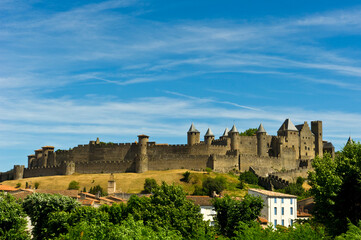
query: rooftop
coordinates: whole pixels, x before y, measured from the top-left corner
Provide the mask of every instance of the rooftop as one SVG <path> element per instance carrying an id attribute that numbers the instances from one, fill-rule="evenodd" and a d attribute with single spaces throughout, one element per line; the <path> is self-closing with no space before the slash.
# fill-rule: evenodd
<path id="1" fill-rule="evenodd" d="M 19 189 L 6 185 L 4 185 L 0 184 L 0 191 L 10 192 L 11 191 L 15 191 L 19 190 Z"/>
<path id="2" fill-rule="evenodd" d="M 276 192 L 260 189 L 256 189 L 255 189 L 252 188 L 247 191 L 251 191 L 255 192 L 271 197 L 282 197 L 293 198 L 297 198 L 297 196 L 293 195 L 287 194 Z"/>
<path id="3" fill-rule="evenodd" d="M 187 199 L 193 201 L 194 203 L 195 204 L 201 206 L 212 206 L 211 198 L 212 200 L 212 198 L 208 196 L 186 196 Z"/>

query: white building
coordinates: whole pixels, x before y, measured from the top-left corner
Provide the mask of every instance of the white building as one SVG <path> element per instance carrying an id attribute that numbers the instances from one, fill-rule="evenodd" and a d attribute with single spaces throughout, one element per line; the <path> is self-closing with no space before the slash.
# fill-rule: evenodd
<path id="1" fill-rule="evenodd" d="M 263 199 L 264 203 L 264 207 L 261 211 L 260 216 L 265 218 L 268 220 L 269 224 L 273 224 L 273 226 L 280 225 L 288 227 L 293 225 L 293 224 L 297 218 L 297 196 L 259 189 L 248 189 L 248 193 L 255 196 L 259 196 Z"/>
<path id="2" fill-rule="evenodd" d="M 208 196 L 187 196 L 187 199 L 193 201 L 195 205 L 199 205 L 200 207 L 200 212 L 203 216 L 203 220 L 206 221 L 210 221 L 210 225 L 213 226 L 214 226 L 215 221 L 214 218 L 216 214 L 216 212 L 214 207 L 212 204 L 211 200 L 212 198 Z"/>

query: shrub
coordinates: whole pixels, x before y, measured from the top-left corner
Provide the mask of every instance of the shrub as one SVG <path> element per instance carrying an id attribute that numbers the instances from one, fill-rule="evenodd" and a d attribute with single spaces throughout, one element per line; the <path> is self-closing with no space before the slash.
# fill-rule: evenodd
<path id="1" fill-rule="evenodd" d="M 68 190 L 79 190 L 80 186 L 79 187 L 79 182 L 73 180 L 73 181 L 70 182 L 68 188 Z"/>
<path id="2" fill-rule="evenodd" d="M 203 181 L 202 185 L 204 193 L 205 193 L 210 196 L 211 196 L 213 192 L 216 192 L 218 194 L 225 189 L 227 184 L 226 179 L 222 176 L 218 176 L 215 178 L 206 178 L 205 181 Z"/>
<path id="3" fill-rule="evenodd" d="M 24 210 L 30 218 L 33 225 L 33 235 L 35 239 L 47 239 L 55 237 L 53 232 L 49 232 L 47 228 L 49 223 L 51 213 L 61 211 L 69 212 L 73 210 L 80 205 L 76 200 L 69 197 L 64 196 L 55 194 L 56 195 L 36 193 L 32 193 L 34 194 L 29 195 L 24 199 L 23 206 Z"/>
<path id="4" fill-rule="evenodd" d="M 146 178 L 145 180 L 143 193 L 152 193 L 154 189 L 158 187 L 158 185 L 155 179 L 153 178 Z"/>
<path id="5" fill-rule="evenodd" d="M 40 184 L 39 182 L 35 182 L 34 184 L 34 188 L 37 189 L 38 189 L 38 188 Z"/>
<path id="6" fill-rule="evenodd" d="M 100 196 L 105 196 L 107 195 L 107 191 L 106 193 L 105 191 L 100 185 L 96 185 L 96 186 L 90 188 L 89 193 L 93 194 L 95 195 L 99 193 Z"/>
<path id="7" fill-rule="evenodd" d="M 15 199 L 11 194 L 0 192 L 0 240 L 11 239 L 15 240 L 20 239 L 30 239 L 29 234 L 25 231 L 27 223 L 26 224 L 25 215 L 21 206 Z"/>
<path id="8" fill-rule="evenodd" d="M 258 178 L 253 172 L 249 171 L 244 171 L 246 172 L 241 173 L 238 180 L 243 181 L 249 184 L 258 184 Z"/>
<path id="9" fill-rule="evenodd" d="M 17 183 L 15 188 L 20 188 L 21 187 L 21 183 Z"/>
<path id="10" fill-rule="evenodd" d="M 212 169 L 208 167 L 207 166 L 205 170 L 208 174 L 213 171 L 212 170 Z"/>
<path id="11" fill-rule="evenodd" d="M 180 180 L 188 183 L 189 183 L 190 179 L 190 177 L 191 173 L 188 171 L 187 171 L 181 175 L 183 175 L 183 178 Z"/>

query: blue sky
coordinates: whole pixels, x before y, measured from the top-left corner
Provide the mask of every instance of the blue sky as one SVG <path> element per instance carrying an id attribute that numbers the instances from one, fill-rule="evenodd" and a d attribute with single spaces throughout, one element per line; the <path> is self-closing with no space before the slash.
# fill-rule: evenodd
<path id="1" fill-rule="evenodd" d="M 230 127 L 235 123 L 240 131 L 263 124 L 268 133 L 274 135 L 286 117 L 298 124 L 313 120 L 322 120 L 324 127 L 324 139 L 332 141 L 338 150 L 342 147 L 350 134 L 357 141 L 361 136 L 361 5 L 355 5 L 355 1 L 179 1 L 139 1 L 135 0 L 79 1 L 0 0 L 0 171 L 9 170 L 15 164 L 26 164 L 28 155 L 42 146 L 49 145 L 64 149 L 87 143 L 97 137 L 106 142 L 134 142 L 138 134 L 149 134 L 152 141 L 163 143 L 185 143 L 187 130 L 193 121 L 203 135 L 209 126 L 216 135 L 221 135 L 225 127 Z"/>

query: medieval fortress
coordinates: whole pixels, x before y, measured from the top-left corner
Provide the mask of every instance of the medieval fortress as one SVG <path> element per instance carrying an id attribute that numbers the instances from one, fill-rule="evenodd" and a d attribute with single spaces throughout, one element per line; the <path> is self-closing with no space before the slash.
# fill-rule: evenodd
<path id="1" fill-rule="evenodd" d="M 210 128 L 204 136 L 204 141 L 200 141 L 201 134 L 192 123 L 187 135 L 187 145 L 179 145 L 159 144 L 150 141 L 147 135 L 138 135 L 138 142 L 130 143 L 104 143 L 97 140 L 85 145 L 80 145 L 69 150 L 60 150 L 54 151 L 54 146 L 45 146 L 41 149 L 35 150 L 35 154 L 28 156 L 28 166 L 15 165 L 13 169 L 7 172 L 0 173 L 0 181 L 32 177 L 58 175 L 69 175 L 75 173 L 108 173 L 133 172 L 140 173 L 150 170 L 184 169 L 202 170 L 206 168 L 210 168 L 218 172 L 227 172 L 232 170 L 245 171 L 251 168 L 257 171 L 257 175 L 264 176 L 274 172 L 286 172 L 310 166 L 310 162 L 317 155 L 322 157 L 324 152 L 330 152 L 333 156 L 334 150 L 332 143 L 323 141 L 322 134 L 322 121 L 311 121 L 311 128 L 307 122 L 295 126 L 290 119 L 286 119 L 279 129 L 276 136 L 268 135 L 261 123 L 255 136 L 241 136 L 234 125 L 231 130 L 226 129 L 220 138 L 216 140 Z"/>

